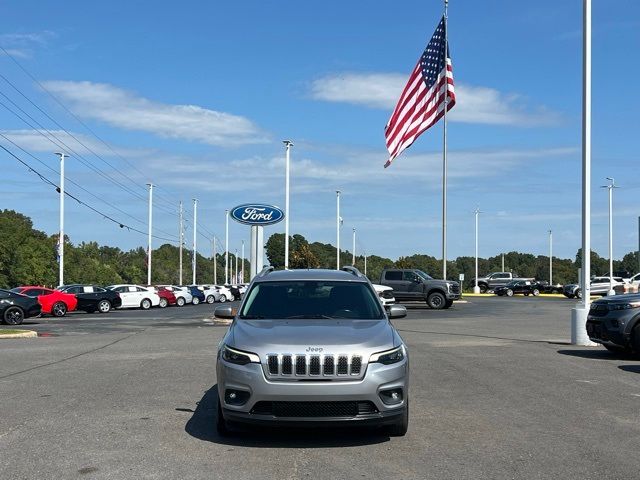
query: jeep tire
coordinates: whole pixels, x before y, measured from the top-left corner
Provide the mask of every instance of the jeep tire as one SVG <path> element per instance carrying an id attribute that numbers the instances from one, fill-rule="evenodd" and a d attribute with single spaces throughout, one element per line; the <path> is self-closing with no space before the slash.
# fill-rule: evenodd
<path id="1" fill-rule="evenodd" d="M 431 292 L 428 296 L 426 301 L 429 307 L 433 309 L 444 309 L 446 305 L 446 299 L 444 295 L 440 292 Z"/>

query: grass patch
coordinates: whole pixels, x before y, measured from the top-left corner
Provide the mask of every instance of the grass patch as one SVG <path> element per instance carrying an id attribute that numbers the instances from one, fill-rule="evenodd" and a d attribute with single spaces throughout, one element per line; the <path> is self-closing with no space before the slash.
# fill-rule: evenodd
<path id="1" fill-rule="evenodd" d="M 26 330 L 17 329 L 0 329 L 0 335 L 18 334 L 26 332 L 24 331 Z"/>

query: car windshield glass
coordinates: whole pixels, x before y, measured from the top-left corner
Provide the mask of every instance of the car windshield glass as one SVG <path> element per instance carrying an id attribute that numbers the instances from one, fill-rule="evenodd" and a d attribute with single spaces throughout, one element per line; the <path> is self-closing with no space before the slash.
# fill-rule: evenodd
<path id="1" fill-rule="evenodd" d="M 432 280 L 433 278 L 424 272 L 419 270 L 415 270 L 416 274 L 426 280 Z"/>
<path id="2" fill-rule="evenodd" d="M 379 301 L 367 283 L 358 282 L 324 281 L 284 281 L 280 282 L 261 282 L 254 284 L 240 313 L 239 319 L 254 319 L 258 318 L 273 319 L 294 319 L 298 320 L 347 318 L 352 319 L 385 319 L 384 313 Z"/>
<path id="3" fill-rule="evenodd" d="M 10 289 L 11 292 L 16 293 L 21 293 L 22 290 L 24 290 L 20 287 L 18 287 Z"/>

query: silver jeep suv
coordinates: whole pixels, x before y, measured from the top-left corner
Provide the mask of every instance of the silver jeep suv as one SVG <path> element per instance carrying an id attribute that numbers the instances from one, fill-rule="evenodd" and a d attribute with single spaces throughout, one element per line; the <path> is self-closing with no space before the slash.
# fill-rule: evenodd
<path id="1" fill-rule="evenodd" d="M 342 271 L 328 270 L 299 270 L 277 271 L 266 269 L 253 280 L 237 313 L 230 307 L 217 307 L 215 316 L 234 319 L 220 344 L 217 359 L 218 405 L 217 428 L 220 435 L 226 435 L 234 423 L 303 426 L 332 425 L 386 425 L 391 435 L 403 436 L 408 428 L 409 359 L 406 346 L 388 319 L 406 317 L 406 308 L 392 304 L 386 314 L 369 280 L 353 267 L 345 267 Z"/>

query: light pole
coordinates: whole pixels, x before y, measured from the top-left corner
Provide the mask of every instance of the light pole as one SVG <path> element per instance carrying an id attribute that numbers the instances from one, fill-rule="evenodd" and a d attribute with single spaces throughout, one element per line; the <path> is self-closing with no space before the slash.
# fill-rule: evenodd
<path id="1" fill-rule="evenodd" d="M 216 238 L 214 235 L 213 240 L 213 256 L 214 266 L 213 264 L 214 272 L 214 285 L 217 285 L 217 253 L 216 242 Z"/>
<path id="2" fill-rule="evenodd" d="M 285 176 L 285 261 L 284 259 L 285 264 L 284 267 L 287 271 L 289 267 L 289 206 L 290 164 L 290 149 L 294 144 L 289 140 L 283 141 L 286 149 Z"/>
<path id="3" fill-rule="evenodd" d="M 183 214 L 183 204 L 181 200 L 179 203 L 179 285 L 183 285 L 183 251 L 184 237 Z"/>
<path id="4" fill-rule="evenodd" d="M 235 258 L 234 281 L 233 283 L 234 285 L 238 283 L 237 278 L 238 280 L 238 251 L 236 248 L 234 256 Z"/>
<path id="5" fill-rule="evenodd" d="M 481 212 L 478 207 L 474 210 L 475 220 L 475 274 L 473 292 L 475 294 L 480 294 L 480 289 L 478 285 L 478 235 L 479 219 L 479 215 Z"/>
<path id="6" fill-rule="evenodd" d="M 225 223 L 226 221 L 225 230 L 225 285 L 229 284 L 228 280 L 229 272 L 229 210 L 225 210 Z"/>
<path id="7" fill-rule="evenodd" d="M 354 226 L 353 230 L 353 234 L 352 257 L 352 266 L 355 266 L 356 250 L 356 229 Z"/>
<path id="8" fill-rule="evenodd" d="M 618 188 L 615 184 L 614 178 L 610 177 L 605 178 L 611 182 L 607 185 L 601 186 L 608 189 L 609 203 L 609 272 L 609 279 L 610 287 L 607 295 L 615 295 L 615 292 L 613 288 L 613 207 L 612 209 L 613 201 L 613 189 Z"/>
<path id="9" fill-rule="evenodd" d="M 336 269 L 340 271 L 340 199 L 341 191 L 337 190 L 336 193 L 336 232 L 337 254 Z"/>
<path id="10" fill-rule="evenodd" d="M 553 284 L 553 252 L 552 248 L 553 244 L 552 230 L 548 230 L 549 236 L 549 271 L 550 269 L 549 278 L 549 285 L 552 286 Z"/>
<path id="11" fill-rule="evenodd" d="M 367 273 L 367 256 L 366 252 L 363 252 L 364 256 L 364 274 L 366 277 Z"/>
<path id="12" fill-rule="evenodd" d="M 241 283 L 244 283 L 245 261 L 245 245 L 244 240 L 242 240 L 241 245 L 241 265 L 242 279 Z"/>
<path id="13" fill-rule="evenodd" d="M 590 286 L 591 264 L 590 260 L 591 254 L 591 230 L 590 226 L 591 218 L 591 0 L 583 0 L 583 56 L 582 113 L 582 261 L 580 285 L 581 283 L 582 302 L 572 310 L 571 321 L 571 343 L 575 345 L 593 345 L 588 336 L 586 329 L 586 322 L 590 306 L 591 284 Z"/>
<path id="14" fill-rule="evenodd" d="M 152 250 L 152 221 L 153 199 L 153 184 L 148 182 L 149 192 L 148 219 L 148 238 L 147 277 L 147 285 L 151 285 L 151 272 Z"/>
<path id="15" fill-rule="evenodd" d="M 192 270 L 192 285 L 196 285 L 196 280 L 197 258 L 197 199 L 193 198 L 193 206 L 194 210 L 193 215 L 193 249 Z"/>
<path id="16" fill-rule="evenodd" d="M 59 228 L 58 251 L 59 259 L 59 285 L 64 285 L 64 206 L 65 188 L 64 183 L 65 177 L 64 173 L 65 159 L 68 155 L 62 152 L 54 153 L 60 157 L 60 192 L 59 203 L 60 207 Z"/>

